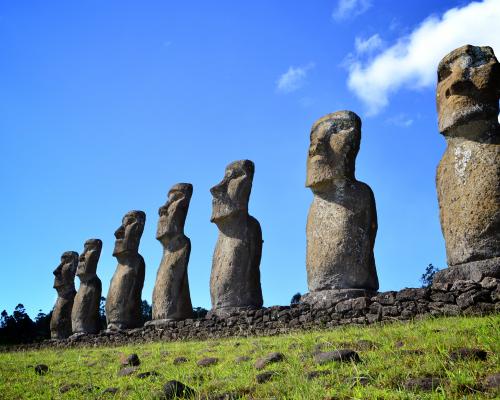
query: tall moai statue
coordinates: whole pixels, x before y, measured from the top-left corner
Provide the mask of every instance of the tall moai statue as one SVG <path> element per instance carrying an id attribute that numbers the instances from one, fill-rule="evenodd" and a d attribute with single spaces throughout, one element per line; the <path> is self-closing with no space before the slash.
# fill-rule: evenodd
<path id="1" fill-rule="evenodd" d="M 302 300 L 314 302 L 318 296 L 340 292 L 358 294 L 368 291 L 377 291 L 379 286 L 373 251 L 377 229 L 377 216 L 374 196 L 370 186 L 355 179 L 355 160 L 359 150 L 361 137 L 361 119 L 352 111 L 339 111 L 325 116 L 313 123 L 310 136 L 310 144 L 307 161 L 307 173 L 306 186 L 312 190 L 314 198 L 309 211 L 306 230 L 307 242 L 306 263 L 309 292 Z"/>
<path id="2" fill-rule="evenodd" d="M 78 262 L 78 253 L 71 251 L 62 253 L 61 261 L 57 268 L 53 271 L 55 277 L 53 286 L 56 290 L 58 296 L 52 314 L 50 323 L 51 339 L 63 339 L 68 337 L 72 334 L 71 314 L 76 293 L 74 282 L 75 274 Z"/>
<path id="3" fill-rule="evenodd" d="M 434 278 L 434 282 L 449 283 L 458 280 L 473 280 L 478 281 L 487 276 L 500 278 L 500 127 L 498 122 L 500 89 L 500 66 L 491 48 L 466 45 L 451 52 L 442 59 L 438 67 L 437 100 L 438 121 L 439 131 L 446 139 L 447 147 L 438 167 L 436 181 L 442 231 L 445 238 L 448 268 L 438 272 Z"/>
<path id="4" fill-rule="evenodd" d="M 96 271 L 102 248 L 102 241 L 98 239 L 88 239 L 84 245 L 84 251 L 80 256 L 76 272 L 76 276 L 80 279 L 80 285 L 77 293 L 75 297 L 71 316 L 73 333 L 83 333 L 94 334 L 100 331 L 100 327 L 99 310 L 102 287 L 101 281 L 96 274 Z"/>
<path id="5" fill-rule="evenodd" d="M 254 163 L 249 160 L 234 161 L 226 167 L 224 178 L 220 183 L 210 189 L 213 197 L 211 222 L 215 223 L 220 230 L 213 257 L 210 281 L 210 290 L 212 306 L 212 313 L 222 317 L 226 316 L 233 312 L 245 309 L 262 307 L 263 301 L 260 280 L 260 264 L 262 248 L 262 234 L 259 222 L 248 213 L 248 205 L 254 173 Z"/>
<path id="6" fill-rule="evenodd" d="M 160 324 L 169 320 L 179 320 L 193 317 L 193 310 L 190 295 L 187 271 L 191 248 L 190 239 L 184 235 L 184 226 L 194 186 L 188 183 L 180 183 L 173 186 L 168 193 L 168 200 L 159 210 L 159 219 L 157 228 L 156 239 L 163 245 L 163 256 L 158 270 L 152 298 L 152 319 L 151 324 Z"/>
<path id="7" fill-rule="evenodd" d="M 114 330 L 129 329 L 138 327 L 142 325 L 141 304 L 141 297 L 145 276 L 145 265 L 143 257 L 138 253 L 139 245 L 144 228 L 146 217 L 144 211 L 130 211 L 123 218 L 121 226 L 116 230 L 115 235 L 116 240 L 113 255 L 117 259 L 118 263 L 116 270 L 111 280 L 105 306 L 108 329 Z"/>

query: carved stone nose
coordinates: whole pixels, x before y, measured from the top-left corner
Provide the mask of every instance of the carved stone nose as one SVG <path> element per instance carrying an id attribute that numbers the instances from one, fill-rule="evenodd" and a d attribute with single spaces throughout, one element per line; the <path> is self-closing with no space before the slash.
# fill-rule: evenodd
<path id="1" fill-rule="evenodd" d="M 221 194 L 225 192 L 225 180 L 223 180 L 223 181 L 216 185 L 211 188 L 210 191 L 213 196 L 216 196 Z"/>
<path id="2" fill-rule="evenodd" d="M 120 239 L 124 237 L 124 228 L 125 227 L 121 226 L 115 231 L 115 235 L 114 233 L 116 239 Z"/>

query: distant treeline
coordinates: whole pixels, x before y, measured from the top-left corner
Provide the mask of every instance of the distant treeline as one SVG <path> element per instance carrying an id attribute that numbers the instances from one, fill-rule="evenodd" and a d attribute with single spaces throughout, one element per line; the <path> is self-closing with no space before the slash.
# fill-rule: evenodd
<path id="1" fill-rule="evenodd" d="M 50 338 L 50 320 L 52 315 L 52 311 L 46 314 L 41 309 L 33 321 L 27 313 L 23 304 L 18 304 L 10 316 L 6 310 L 3 310 L 0 316 L 0 345 L 26 343 L 40 341 Z M 152 307 L 146 300 L 142 300 L 142 317 L 143 323 L 152 319 Z M 101 329 L 106 329 L 105 302 L 105 298 L 101 296 L 99 313 Z M 192 310 L 195 318 L 203 317 L 207 314 L 207 310 L 201 307 L 197 307 Z"/>

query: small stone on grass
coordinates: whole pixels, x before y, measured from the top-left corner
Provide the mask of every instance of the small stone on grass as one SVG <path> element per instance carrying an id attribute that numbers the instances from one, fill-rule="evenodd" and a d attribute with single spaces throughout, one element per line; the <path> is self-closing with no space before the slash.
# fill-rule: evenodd
<path id="1" fill-rule="evenodd" d="M 451 361 L 468 360 L 476 360 L 485 361 L 487 358 L 487 353 L 485 350 L 474 348 L 460 348 L 453 351 L 449 354 Z"/>
<path id="2" fill-rule="evenodd" d="M 280 362 L 280 361 L 284 360 L 284 355 L 278 352 L 274 352 L 269 354 L 264 357 L 257 360 L 255 364 L 255 368 L 259 370 L 260 370 L 264 368 L 268 365 L 272 363 Z"/>
<path id="3" fill-rule="evenodd" d="M 181 382 L 175 380 L 171 380 L 166 383 L 163 388 L 163 399 L 167 400 L 179 398 L 181 399 L 185 399 L 194 397 L 196 393 L 195 393 L 194 389 L 190 388 L 191 387 L 185 385 Z"/>
<path id="4" fill-rule="evenodd" d="M 266 372 L 264 372 L 257 375 L 256 376 L 257 383 L 261 384 L 266 382 L 272 379 L 276 374 L 276 372 L 270 371 Z"/>
<path id="5" fill-rule="evenodd" d="M 38 375 L 43 375 L 47 373 L 49 369 L 49 368 L 47 365 L 43 364 L 39 364 L 34 367 L 35 373 L 40 374 Z"/>
<path id="6" fill-rule="evenodd" d="M 197 362 L 197 365 L 201 367 L 205 367 L 213 365 L 218 363 L 219 359 L 214 357 L 208 357 L 202 359 Z"/>
<path id="7" fill-rule="evenodd" d="M 350 362 L 348 361 L 360 362 L 361 361 L 358 353 L 353 350 L 349 349 L 342 349 L 326 352 L 318 353 L 314 355 L 314 361 L 318 364 L 323 364 L 334 361 L 341 362 Z"/>

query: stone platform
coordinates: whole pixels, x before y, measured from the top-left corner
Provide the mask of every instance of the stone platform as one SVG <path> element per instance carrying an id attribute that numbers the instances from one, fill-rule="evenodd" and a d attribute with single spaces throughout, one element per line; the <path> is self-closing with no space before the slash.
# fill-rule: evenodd
<path id="1" fill-rule="evenodd" d="M 277 335 L 299 330 L 328 329 L 348 325 L 364 325 L 397 321 L 405 321 L 430 316 L 485 315 L 500 312 L 500 279 L 488 277 L 479 282 L 469 281 L 458 281 L 452 284 L 436 282 L 431 288 L 410 288 L 394 291 L 375 293 L 350 291 L 330 297 L 324 293 L 303 296 L 305 300 L 312 301 L 312 305 L 304 302 L 290 306 L 276 306 L 233 313 L 224 318 L 213 315 L 207 318 L 167 321 L 157 326 L 152 325 L 125 331 L 113 332 L 104 331 L 95 335 L 80 335 L 62 340 L 54 340 L 22 345 L 0 347 L 0 351 L 10 351 L 34 349 L 49 347 L 61 348 L 107 346 L 118 346 L 131 343 L 138 344 L 156 341 L 201 340 L 217 338 Z"/>

